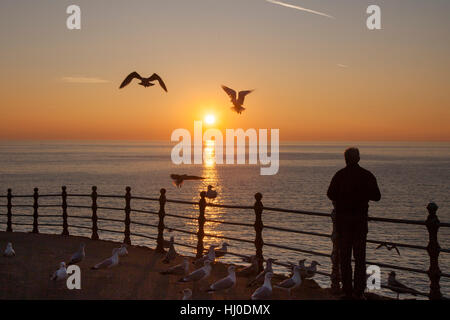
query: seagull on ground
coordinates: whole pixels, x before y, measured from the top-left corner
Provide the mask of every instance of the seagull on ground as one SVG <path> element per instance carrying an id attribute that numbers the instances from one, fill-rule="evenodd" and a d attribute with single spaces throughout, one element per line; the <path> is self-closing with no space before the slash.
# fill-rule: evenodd
<path id="1" fill-rule="evenodd" d="M 265 279 L 265 275 L 268 273 L 273 273 L 272 263 L 276 260 L 271 258 L 270 258 L 266 260 L 266 265 L 265 269 L 258 274 L 255 279 L 248 284 L 248 287 L 250 287 L 258 283 L 260 283 Z"/>
<path id="2" fill-rule="evenodd" d="M 211 245 L 209 248 L 208 253 L 202 257 L 194 261 L 194 265 L 198 266 L 204 264 L 204 262 L 208 260 L 209 261 L 212 263 L 214 262 L 216 257 L 215 252 L 215 247 L 216 249 L 217 245 Z"/>
<path id="3" fill-rule="evenodd" d="M 113 251 L 113 255 L 109 258 L 108 258 L 97 264 L 93 267 L 91 268 L 96 270 L 101 269 L 111 268 L 118 265 L 119 261 L 119 250 L 118 248 L 114 248 Z"/>
<path id="4" fill-rule="evenodd" d="M 167 264 L 169 263 L 176 258 L 177 254 L 174 247 L 174 236 L 171 236 L 170 240 L 170 244 L 169 249 L 165 257 L 162 262 Z"/>
<path id="5" fill-rule="evenodd" d="M 247 277 L 252 276 L 256 274 L 258 270 L 258 260 L 256 256 L 254 255 L 252 255 L 249 259 L 249 261 L 247 259 L 243 260 L 247 262 L 250 262 L 252 264 L 249 266 L 245 267 L 237 272 L 237 275 L 243 277 Z"/>
<path id="6" fill-rule="evenodd" d="M 244 100 L 246 95 L 247 95 L 254 91 L 255 90 L 250 90 L 240 91 L 236 100 L 236 91 L 230 88 L 223 85 L 222 84 L 222 88 L 227 94 L 230 98 L 232 103 L 233 103 L 233 107 L 231 107 L 231 109 L 239 114 L 241 114 L 245 109 L 243 106 Z"/>
<path id="7" fill-rule="evenodd" d="M 3 256 L 7 257 L 11 257 L 15 256 L 15 251 L 12 246 L 12 243 L 10 242 L 8 242 L 5 250 L 3 254 Z"/>
<path id="8" fill-rule="evenodd" d="M 60 265 L 59 269 L 55 271 L 51 277 L 51 280 L 56 281 L 63 280 L 67 279 L 68 276 L 65 262 L 61 262 Z"/>
<path id="9" fill-rule="evenodd" d="M 158 74 L 154 73 L 149 77 L 145 78 L 141 76 L 135 71 L 131 73 L 123 80 L 123 81 L 120 86 L 120 89 L 128 85 L 133 79 L 137 79 L 141 81 L 142 82 L 138 83 L 144 87 L 149 87 L 154 85 L 153 81 L 158 81 L 163 90 L 167 92 L 167 88 L 164 82 Z"/>
<path id="10" fill-rule="evenodd" d="M 192 296 L 192 290 L 190 288 L 186 288 L 184 289 L 180 292 L 184 294 L 183 295 L 182 300 L 191 300 Z"/>
<path id="11" fill-rule="evenodd" d="M 231 246 L 231 245 L 227 244 L 229 243 L 223 242 L 222 245 L 222 247 L 215 250 L 215 257 L 217 258 L 222 257 L 227 254 L 227 248 Z"/>
<path id="12" fill-rule="evenodd" d="M 182 263 L 175 266 L 171 267 L 164 271 L 161 271 L 160 274 L 167 275 L 173 274 L 174 275 L 187 275 L 189 271 L 189 260 L 188 258 L 184 258 Z"/>
<path id="13" fill-rule="evenodd" d="M 200 268 L 195 270 L 188 275 L 178 280 L 178 282 L 196 282 L 200 281 L 209 277 L 212 268 L 211 263 L 208 259 L 204 262 L 204 266 Z"/>
<path id="14" fill-rule="evenodd" d="M 317 271 L 317 265 L 322 265 L 315 260 L 311 262 L 310 266 L 305 268 L 305 272 L 304 275 L 302 275 L 302 279 L 303 278 L 309 279 L 314 277 Z M 302 272 L 300 273 L 302 274 Z"/>
<path id="15" fill-rule="evenodd" d="M 183 174 L 184 175 L 172 174 L 170 176 L 173 181 L 173 184 L 180 189 L 184 181 L 191 180 L 200 180 L 205 179 L 204 177 L 194 176 Z"/>
<path id="16" fill-rule="evenodd" d="M 84 259 L 85 255 L 85 244 L 83 243 L 81 243 L 79 248 L 72 256 L 70 260 L 67 265 L 69 266 L 73 264 L 76 264 L 80 262 Z"/>
<path id="17" fill-rule="evenodd" d="M 128 255 L 127 246 L 126 244 L 122 244 L 121 247 L 117 248 L 119 257 L 127 256 Z M 113 253 L 114 255 L 114 251 L 113 249 Z"/>
<path id="18" fill-rule="evenodd" d="M 391 271 L 388 278 L 388 288 L 396 293 L 397 293 L 397 301 L 399 298 L 400 293 L 409 294 L 416 296 L 420 293 L 418 291 L 403 284 L 399 282 L 396 278 L 396 273 L 393 271 Z"/>
<path id="19" fill-rule="evenodd" d="M 207 189 L 206 196 L 208 199 L 215 199 L 217 196 L 217 191 L 215 190 L 213 190 L 213 186 L 212 185 L 208 185 Z"/>
<path id="20" fill-rule="evenodd" d="M 290 297 L 291 295 L 291 290 L 295 289 L 301 285 L 302 281 L 300 274 L 301 267 L 299 266 L 294 266 L 293 269 L 293 275 L 292 277 L 281 282 L 276 285 L 273 287 L 278 288 L 283 290 L 287 290 L 289 294 Z"/>
<path id="21" fill-rule="evenodd" d="M 262 286 L 255 290 L 251 297 L 252 300 L 266 300 L 271 298 L 272 294 L 272 290 L 271 281 L 273 274 L 272 272 L 268 272 L 267 274 L 266 272 L 264 279 L 264 283 Z"/>
<path id="22" fill-rule="evenodd" d="M 228 276 L 217 281 L 211 285 L 207 291 L 211 293 L 214 292 L 225 290 L 227 291 L 233 287 L 234 287 L 236 283 L 236 279 L 235 268 L 234 266 L 229 266 L 228 269 Z"/>

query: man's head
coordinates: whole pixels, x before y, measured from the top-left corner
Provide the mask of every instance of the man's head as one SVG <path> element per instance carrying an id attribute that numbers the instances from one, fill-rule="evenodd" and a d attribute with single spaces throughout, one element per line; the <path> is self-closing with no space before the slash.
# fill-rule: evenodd
<path id="1" fill-rule="evenodd" d="M 353 165 L 358 163 L 360 159 L 360 156 L 358 148 L 353 147 L 349 147 L 351 148 L 346 149 L 344 154 L 345 160 L 347 165 Z"/>

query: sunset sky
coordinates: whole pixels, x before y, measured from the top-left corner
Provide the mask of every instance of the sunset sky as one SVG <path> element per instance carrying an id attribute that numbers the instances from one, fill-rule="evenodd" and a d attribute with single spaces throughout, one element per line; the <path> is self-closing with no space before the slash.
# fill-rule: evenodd
<path id="1" fill-rule="evenodd" d="M 332 18 L 287 7 L 261 0 L 94 0 L 61 1 L 47 0 L 1 0 L 0 5 L 0 63 L 2 74 L 0 81 L 0 139 L 70 139 L 157 140 L 169 142 L 172 131 L 177 128 L 193 129 L 193 120 L 203 120 L 208 113 L 216 116 L 218 128 L 280 128 L 280 140 L 450 140 L 450 59 L 450 0 L 427 1 L 421 0 L 386 1 L 374 0 L 283 0 L 283 2 L 324 13 Z M 123 89 L 118 89 L 121 82 L 132 70 L 148 76 L 156 71 L 166 82 L 169 92 L 165 93 L 159 86 L 144 88 L 134 83 Z M 238 90 L 255 89 L 246 99 L 244 114 L 238 115 L 230 110 L 231 103 L 221 88 L 222 84 Z M 382 30 L 371 31 L 366 28 L 366 7 L 371 4 L 380 5 L 382 12 Z M 66 7 L 71 4 L 80 5 L 82 13 L 82 30 L 66 29 Z"/>

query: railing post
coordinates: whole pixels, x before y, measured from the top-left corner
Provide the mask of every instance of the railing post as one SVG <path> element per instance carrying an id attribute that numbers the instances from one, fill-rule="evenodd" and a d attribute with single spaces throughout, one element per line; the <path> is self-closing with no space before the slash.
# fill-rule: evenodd
<path id="1" fill-rule="evenodd" d="M 256 193 L 254 197 L 255 197 L 256 201 L 254 205 L 255 217 L 254 230 L 255 228 L 255 238 L 254 242 L 256 250 L 256 257 L 258 260 L 258 265 L 259 271 L 263 269 L 263 260 L 264 262 L 262 251 L 264 243 L 262 236 L 263 224 L 262 219 L 263 205 L 261 201 L 263 197 L 261 193 Z"/>
<path id="2" fill-rule="evenodd" d="M 440 222 L 436 214 L 438 207 L 435 203 L 429 203 L 427 207 L 428 212 L 428 216 L 426 221 L 426 225 L 429 235 L 429 242 L 427 248 L 428 253 L 430 258 L 430 266 L 428 271 L 428 275 L 430 280 L 430 288 L 429 299 L 434 300 L 441 299 L 442 295 L 440 289 L 440 285 L 441 269 L 440 271 L 438 260 L 440 252 L 440 247 L 438 241 L 438 231 Z"/>
<path id="3" fill-rule="evenodd" d="M 67 236 L 69 235 L 68 227 L 67 204 L 67 197 L 66 186 L 62 186 L 62 195 L 61 193 L 62 199 L 62 210 L 63 224 L 63 228 L 62 235 Z"/>
<path id="4" fill-rule="evenodd" d="M 97 214 L 97 187 L 95 186 L 92 187 L 92 192 L 91 196 L 92 200 L 92 207 L 91 205 L 92 211 L 92 232 L 91 239 L 93 240 L 97 240 L 99 239 L 98 232 L 98 228 L 97 223 L 98 219 Z"/>
<path id="5" fill-rule="evenodd" d="M 131 202 L 131 189 L 128 185 L 126 188 L 125 201 L 126 202 L 125 209 L 125 224 L 124 237 L 124 241 L 122 241 L 126 244 L 131 245 L 130 234 L 130 222 Z"/>
<path id="6" fill-rule="evenodd" d="M 207 192 L 203 191 L 200 193 L 199 208 L 198 226 L 197 239 L 198 237 L 197 249 L 196 258 L 200 258 L 203 256 L 204 248 L 203 244 L 204 232 L 204 225 L 206 220 L 205 215 L 206 201 L 205 196 L 206 198 L 206 193 Z"/>
<path id="7" fill-rule="evenodd" d="M 157 243 L 156 252 L 162 253 L 166 252 L 164 250 L 164 239 L 163 234 L 165 227 L 164 221 L 165 213 L 165 208 L 166 198 L 165 193 L 166 195 L 166 189 L 162 188 L 160 191 L 160 196 L 159 201 L 160 207 L 158 215 L 159 215 L 158 234 L 157 239 Z"/>
<path id="8" fill-rule="evenodd" d="M 5 231 L 10 232 L 14 231 L 12 229 L 12 190 L 9 188 L 7 191 L 7 230 Z"/>
<path id="9" fill-rule="evenodd" d="M 332 222 L 332 235 L 331 233 L 332 247 L 331 260 L 332 264 L 331 279 L 331 289 L 333 294 L 336 294 L 340 292 L 340 283 L 341 279 L 340 272 L 340 263 L 338 241 L 338 237 L 336 225 L 336 211 L 337 210 L 333 209 L 331 214 Z"/>
<path id="10" fill-rule="evenodd" d="M 39 208 L 38 202 L 39 196 L 38 192 L 38 188 L 34 188 L 34 192 L 33 197 L 34 201 L 33 206 L 33 228 L 32 233 L 39 233 L 38 226 L 38 206 Z"/>

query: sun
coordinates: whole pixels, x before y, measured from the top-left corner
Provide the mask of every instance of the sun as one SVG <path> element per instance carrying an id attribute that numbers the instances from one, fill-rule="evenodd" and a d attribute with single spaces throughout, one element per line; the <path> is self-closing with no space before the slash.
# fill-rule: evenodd
<path id="1" fill-rule="evenodd" d="M 206 124 L 207 124 L 211 125 L 215 123 L 216 120 L 214 115 L 210 114 L 208 114 L 207 116 L 206 114 L 204 121 L 205 119 Z"/>

